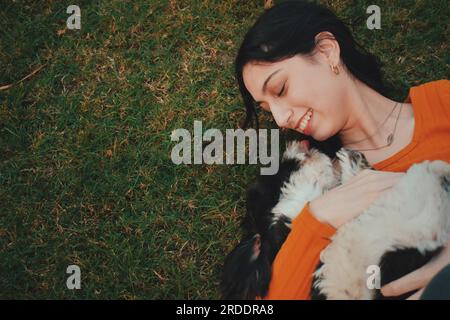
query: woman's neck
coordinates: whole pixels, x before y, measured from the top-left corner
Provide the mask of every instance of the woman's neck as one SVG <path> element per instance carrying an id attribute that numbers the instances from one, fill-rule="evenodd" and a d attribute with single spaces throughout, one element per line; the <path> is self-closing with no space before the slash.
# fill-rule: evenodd
<path id="1" fill-rule="evenodd" d="M 395 153 L 401 149 L 411 141 L 414 125 L 414 116 L 411 104 L 403 104 L 400 102 L 396 107 L 396 101 L 390 99 L 385 97 L 358 80 L 350 81 L 347 103 L 348 109 L 348 120 L 340 134 L 342 145 L 347 148 L 356 150 L 365 149 L 372 149 L 381 148 L 377 150 L 364 151 L 367 160 L 372 164 L 380 161 Z M 393 132 L 398 116 L 398 121 L 392 145 L 388 147 L 380 148 L 386 145 L 388 136 Z M 386 119 L 386 121 L 380 128 L 380 126 Z"/>

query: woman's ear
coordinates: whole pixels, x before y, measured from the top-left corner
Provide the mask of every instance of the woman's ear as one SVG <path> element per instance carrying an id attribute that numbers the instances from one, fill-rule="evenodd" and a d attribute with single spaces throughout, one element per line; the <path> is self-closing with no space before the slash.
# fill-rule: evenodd
<path id="1" fill-rule="evenodd" d="M 315 36 L 315 40 L 316 46 L 315 50 L 320 56 L 324 58 L 326 63 L 332 66 L 340 66 L 340 48 L 339 44 L 335 38 L 333 34 L 327 31 L 322 31 Z"/>

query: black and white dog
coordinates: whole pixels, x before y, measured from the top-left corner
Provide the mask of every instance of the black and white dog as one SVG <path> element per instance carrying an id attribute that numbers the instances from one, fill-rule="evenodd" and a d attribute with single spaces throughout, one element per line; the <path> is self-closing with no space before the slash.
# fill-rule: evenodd
<path id="1" fill-rule="evenodd" d="M 437 160 L 412 165 L 406 174 L 390 192 L 379 198 L 363 213 L 338 229 L 330 244 L 321 254 L 321 260 L 314 274 L 311 299 L 383 299 L 379 289 L 369 289 L 367 269 L 371 266 L 378 266 L 380 270 L 380 286 L 388 283 L 422 266 L 438 253 L 447 243 L 450 230 L 450 164 Z M 362 153 L 341 148 L 333 159 L 315 149 L 295 141 L 289 143 L 283 155 L 278 173 L 272 176 L 259 176 L 256 182 L 247 191 L 247 213 L 241 225 L 245 233 L 242 240 L 225 259 L 221 286 L 222 298 L 227 299 L 253 299 L 266 296 L 271 276 L 272 263 L 290 231 L 290 224 L 307 202 L 312 200 L 349 179 L 364 169 L 372 169 Z M 404 299 L 412 292 L 395 298 Z"/>

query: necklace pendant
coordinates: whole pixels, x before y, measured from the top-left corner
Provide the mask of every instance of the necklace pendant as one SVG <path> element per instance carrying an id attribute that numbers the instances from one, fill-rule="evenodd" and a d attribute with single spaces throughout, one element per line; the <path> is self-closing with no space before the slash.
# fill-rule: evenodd
<path id="1" fill-rule="evenodd" d="M 393 140 L 393 134 L 390 134 L 387 138 L 387 145 L 390 146 L 392 144 Z"/>

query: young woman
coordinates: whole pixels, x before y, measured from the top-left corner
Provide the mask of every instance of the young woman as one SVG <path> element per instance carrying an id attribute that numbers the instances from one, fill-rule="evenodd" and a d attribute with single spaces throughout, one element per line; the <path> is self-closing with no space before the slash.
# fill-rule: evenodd
<path id="1" fill-rule="evenodd" d="M 293 222 L 291 232 L 274 261 L 272 278 L 267 299 L 308 299 L 311 285 L 312 274 L 319 260 L 320 252 L 330 243 L 330 238 L 340 226 L 361 213 L 377 198 L 392 188 L 412 164 L 427 160 L 441 159 L 450 163 L 450 80 L 438 80 L 410 88 L 407 98 L 403 101 L 395 101 L 387 97 L 387 90 L 382 78 L 379 61 L 355 42 L 347 26 L 325 7 L 301 1 L 285 1 L 264 12 L 245 36 L 235 61 L 236 75 L 247 113 L 244 127 L 248 126 L 256 115 L 256 107 L 271 113 L 279 128 L 295 130 L 305 135 L 308 140 L 323 144 L 337 136 L 340 146 L 361 151 L 375 170 L 366 170 L 348 182 L 309 202 Z M 418 298 L 431 278 L 450 262 L 449 245 L 438 258 L 416 271 L 383 287 L 382 291 L 385 296 L 396 296 L 416 289 L 420 289 L 412 298 Z"/>

